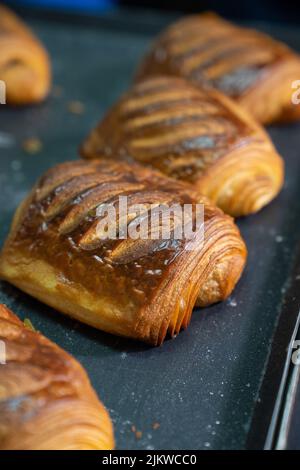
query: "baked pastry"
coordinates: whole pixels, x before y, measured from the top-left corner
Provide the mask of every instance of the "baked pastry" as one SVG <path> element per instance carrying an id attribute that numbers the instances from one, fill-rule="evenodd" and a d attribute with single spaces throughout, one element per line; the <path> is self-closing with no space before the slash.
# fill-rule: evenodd
<path id="1" fill-rule="evenodd" d="M 0 258 L 0 276 L 31 295 L 64 313 L 102 330 L 119 335 L 138 339 L 154 345 L 161 345 L 168 332 L 171 337 L 188 325 L 194 304 L 203 306 L 225 299 L 231 292 L 239 278 L 245 263 L 246 249 L 234 221 L 185 184 L 167 178 L 159 173 L 141 166 L 103 160 L 95 163 L 82 161 L 70 162 L 56 166 L 44 175 L 16 213 L 11 231 Z M 150 209 L 163 206 L 172 207 L 174 203 L 192 209 L 191 221 L 195 229 L 190 238 L 177 236 L 174 229 L 178 226 L 178 216 L 170 217 L 170 236 L 166 237 L 158 231 L 164 226 L 162 219 L 151 218 L 151 233 L 136 238 L 130 231 L 135 225 L 138 230 L 142 225 L 142 220 L 149 220 Z M 104 216 L 98 209 L 114 207 L 117 228 L 115 238 Z M 204 238 L 202 224 L 196 224 L 197 210 L 204 205 Z M 121 196 L 126 198 L 128 211 L 121 210 Z M 134 208 L 137 204 L 142 205 L 140 212 Z M 129 233 L 124 237 L 124 228 Z"/>
<path id="2" fill-rule="evenodd" d="M 155 77 L 143 81 L 136 85 L 118 101 L 87 138 L 81 148 L 81 155 L 86 158 L 99 158 L 104 155 L 110 158 L 132 159 L 156 168 L 171 177 L 189 182 L 209 198 L 224 211 L 234 216 L 246 215 L 257 211 L 267 204 L 278 194 L 283 182 L 283 162 L 266 133 L 247 113 L 218 91 L 201 89 L 183 79 L 174 77 Z"/>
<path id="3" fill-rule="evenodd" d="M 8 309 L 4 305 L 0 305 L 0 340 L 5 349 L 6 363 L 0 366 L 0 450 L 108 450 L 114 448 L 114 443 L 112 425 L 108 414 L 104 407 L 97 397 L 82 366 L 73 358 L 63 350 L 42 335 L 29 329 Z"/>
<path id="4" fill-rule="evenodd" d="M 24 23 L 10 10 L 4 6 L 0 4 L 0 80 L 4 81 L 6 88 L 6 99 L 7 103 L 15 105 L 21 105 L 39 102 L 45 98 L 49 91 L 51 76 L 49 58 L 43 46 Z"/>
<path id="5" fill-rule="evenodd" d="M 275 121 L 295 120 L 300 118 L 300 107 L 291 103 L 292 84 L 300 75 L 300 57 L 285 45 L 260 32 L 251 29 L 239 27 L 212 13 L 205 13 L 186 17 L 174 23 L 157 38 L 138 71 L 137 79 L 143 79 L 153 75 L 172 75 L 184 77 L 201 86 L 211 86 L 225 93 L 249 110 L 258 121 L 266 124 Z"/>

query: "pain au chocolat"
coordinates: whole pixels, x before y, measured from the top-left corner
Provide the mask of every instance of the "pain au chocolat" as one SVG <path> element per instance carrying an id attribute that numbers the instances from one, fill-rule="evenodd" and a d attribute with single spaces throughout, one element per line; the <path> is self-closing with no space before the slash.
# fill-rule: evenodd
<path id="1" fill-rule="evenodd" d="M 4 305 L 0 305 L 0 337 L 2 363 L 0 367 L 0 450 L 111 450 L 114 446 L 113 429 L 108 413 L 97 397 L 82 366 L 72 357 L 52 342 L 40 334 L 29 329 Z"/>
<path id="2" fill-rule="evenodd" d="M 136 85 L 117 102 L 86 139 L 81 148 L 82 156 L 89 159 L 100 158 L 105 155 L 109 158 L 118 158 L 128 160 L 136 160 L 142 164 L 151 166 L 171 177 L 191 183 L 200 191 L 226 212 L 234 216 L 246 215 L 257 211 L 271 201 L 279 192 L 283 182 L 283 162 L 266 133 L 246 112 L 218 91 L 201 89 L 183 79 L 174 77 L 155 77 L 143 81 Z"/>
<path id="3" fill-rule="evenodd" d="M 135 164 L 129 165 L 124 162 L 102 160 L 98 162 L 77 161 L 59 165 L 47 172 L 40 180 L 16 213 L 10 233 L 0 257 L 0 276 L 31 295 L 64 313 L 104 331 L 141 340 L 154 345 L 162 344 L 167 334 L 172 337 L 188 325 L 194 305 L 204 306 L 223 300 L 230 294 L 239 278 L 245 264 L 246 250 L 245 245 L 233 220 L 185 184 L 167 178 L 159 173 Z M 204 204 L 204 231 L 198 225 L 191 239 L 177 237 L 173 234 L 168 238 L 107 238 L 99 236 L 99 223 L 102 219 L 98 209 L 107 203 L 116 210 L 116 217 L 120 218 L 120 196 L 126 196 L 128 207 L 138 203 L 146 206 L 142 214 L 128 213 L 128 218 L 122 219 L 127 225 L 136 223 L 147 214 L 153 206 L 180 204 L 188 204 L 193 208 Z M 159 230 L 160 218 L 154 228 Z"/>
<path id="4" fill-rule="evenodd" d="M 152 75 L 171 75 L 184 77 L 198 85 L 203 86 L 213 87 L 225 93 L 249 110 L 258 121 L 266 124 L 275 121 L 284 121 L 300 119 L 300 107 L 291 103 L 292 89 L 292 83 L 300 77 L 300 57 L 285 45 L 258 31 L 251 29 L 239 27 L 212 13 L 205 13 L 186 17 L 176 22 L 166 29 L 155 41 L 138 70 L 137 79 L 143 79 Z"/>
<path id="5" fill-rule="evenodd" d="M 51 75 L 49 59 L 46 51 L 40 42 L 23 22 L 10 10 L 4 6 L 0 4 L 0 79 L 5 85 L 6 90 L 1 87 L 1 92 L 6 94 L 6 102 L 9 104 L 18 105 L 29 104 L 41 101 L 48 94 L 51 80 Z"/>

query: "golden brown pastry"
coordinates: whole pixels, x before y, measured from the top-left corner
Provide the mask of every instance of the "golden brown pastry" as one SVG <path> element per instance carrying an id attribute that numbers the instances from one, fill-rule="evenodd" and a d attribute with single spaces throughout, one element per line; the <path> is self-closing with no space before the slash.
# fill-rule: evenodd
<path id="1" fill-rule="evenodd" d="M 63 350 L 42 335 L 29 329 L 8 309 L 4 305 L 0 305 L 0 341 L 5 345 L 6 357 L 6 363 L 0 366 L 0 450 L 111 450 L 114 446 L 113 429 L 108 413 L 97 397 L 82 366 L 72 357 Z"/>
<path id="2" fill-rule="evenodd" d="M 278 194 L 283 182 L 283 163 L 266 133 L 247 113 L 218 91 L 201 89 L 183 79 L 174 77 L 156 77 L 143 81 L 135 86 L 118 101 L 88 137 L 82 146 L 81 155 L 87 158 L 99 158 L 105 155 L 110 158 L 133 159 L 156 168 L 171 177 L 189 182 L 226 212 L 234 216 L 246 215 L 257 211 L 267 204 Z"/>
<path id="3" fill-rule="evenodd" d="M 187 185 L 165 177 L 158 172 L 133 164 L 103 160 L 99 162 L 70 162 L 56 166 L 44 175 L 16 213 L 11 231 L 0 258 L 0 276 L 31 295 L 57 309 L 81 321 L 108 332 L 141 340 L 154 345 L 162 344 L 168 332 L 171 337 L 188 325 L 194 304 L 204 306 L 224 299 L 230 294 L 239 278 L 245 264 L 246 248 L 237 228 L 232 219 L 196 193 Z M 138 226 L 152 207 L 190 204 L 195 217 L 197 204 L 204 204 L 204 240 L 201 244 L 201 226 L 197 225 L 192 238 L 179 237 L 171 230 L 170 237 L 135 238 L 130 235 L 129 227 Z M 105 202 L 115 208 L 118 225 L 115 240 L 110 233 L 108 240 L 101 235 L 106 229 L 100 226 L 104 216 L 98 212 Z M 120 210 L 120 196 L 127 196 L 128 218 Z M 158 233 L 162 222 L 157 220 L 151 233 Z M 137 204 L 143 204 L 142 211 L 135 213 L 131 208 Z M 129 237 L 120 238 L 122 228 L 128 229 Z"/>
<path id="4" fill-rule="evenodd" d="M 171 75 L 184 77 L 201 86 L 211 86 L 223 92 L 234 99 L 252 113 L 258 121 L 265 124 L 270 122 L 300 119 L 300 107 L 291 103 L 292 89 L 292 82 L 298 79 L 300 75 L 300 60 L 299 56 L 283 44 L 260 32 L 254 30 L 236 26 L 212 13 L 205 13 L 186 17 L 173 24 L 168 28 L 157 38 L 138 71 L 138 79 L 143 79 L 153 75 Z"/>
<path id="5" fill-rule="evenodd" d="M 45 98 L 49 91 L 51 76 L 50 65 L 48 56 L 43 46 L 24 23 L 11 11 L 7 8 L 0 4 L 0 80 L 4 81 L 6 85 L 6 97 L 7 103 L 15 105 L 21 105 L 39 102 Z"/>

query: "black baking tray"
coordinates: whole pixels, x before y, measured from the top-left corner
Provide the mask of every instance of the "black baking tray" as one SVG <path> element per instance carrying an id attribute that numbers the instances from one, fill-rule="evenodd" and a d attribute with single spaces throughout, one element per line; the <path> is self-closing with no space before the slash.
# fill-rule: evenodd
<path id="1" fill-rule="evenodd" d="M 300 123 L 269 129 L 275 144 L 286 161 L 286 181 L 281 195 L 260 213 L 237 221 L 250 251 L 247 268 L 235 291 L 227 301 L 209 308 L 195 310 L 189 328 L 175 339 L 166 341 L 162 347 L 154 348 L 132 341 L 109 335 L 73 321 L 5 283 L 0 283 L 0 300 L 14 310 L 22 319 L 28 317 L 36 328 L 75 356 L 85 367 L 97 392 L 108 409 L 114 422 L 117 449 L 218 449 L 275 448 L 279 438 L 289 433 L 289 426 L 282 427 L 284 410 L 291 404 L 287 390 L 294 383 L 291 378 L 295 371 L 290 361 L 291 342 L 296 334 L 300 301 Z M 42 173 L 54 164 L 77 158 L 77 148 L 89 130 L 130 83 L 136 66 L 154 34 L 175 17 L 149 11 L 147 15 L 132 11 L 119 11 L 92 18 L 66 15 L 26 13 L 25 18 L 47 46 L 51 56 L 54 73 L 54 93 L 40 106 L 18 109 L 0 105 L 0 245 L 5 240 L 16 207 Z M 258 24 L 257 27 L 283 40 L 300 52 L 300 31 L 274 25 Z M 24 140 L 31 137 L 39 138 L 43 145 L 39 154 L 28 154 L 21 148 Z M 71 114 L 68 103 L 75 100 L 84 103 L 85 111 L 80 115 Z M 140 438 L 133 432 L 134 428 L 142 433 Z"/>

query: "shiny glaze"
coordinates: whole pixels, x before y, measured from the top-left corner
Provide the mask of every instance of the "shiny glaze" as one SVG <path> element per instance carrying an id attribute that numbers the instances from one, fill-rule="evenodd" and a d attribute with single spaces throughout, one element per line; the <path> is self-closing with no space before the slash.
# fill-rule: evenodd
<path id="1" fill-rule="evenodd" d="M 291 53 L 287 47 L 264 34 L 253 30 L 238 27 L 213 14 L 208 13 L 185 18 L 170 26 L 155 42 L 152 49 L 139 70 L 138 77 L 141 78 L 153 75 L 169 74 L 183 76 L 201 85 L 213 86 L 224 92 L 230 96 L 236 98 L 245 92 L 263 77 L 264 70 L 280 61 L 287 54 Z"/>

